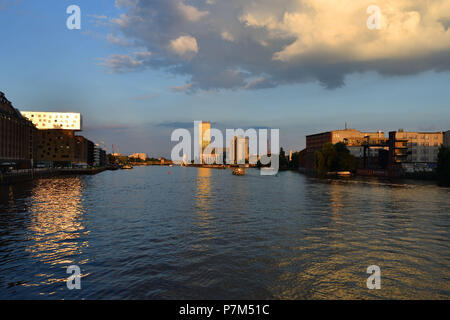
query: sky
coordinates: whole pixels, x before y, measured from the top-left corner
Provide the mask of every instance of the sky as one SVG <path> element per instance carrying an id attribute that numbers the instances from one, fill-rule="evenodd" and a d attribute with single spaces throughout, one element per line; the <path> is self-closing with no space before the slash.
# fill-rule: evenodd
<path id="1" fill-rule="evenodd" d="M 169 156 L 174 143 L 170 141 L 171 132 L 178 128 L 193 128 L 193 120 L 211 121 L 216 128 L 280 128 L 280 143 L 285 149 L 302 150 L 305 145 L 305 135 L 348 127 L 364 131 L 387 131 L 401 129 L 412 131 L 445 131 L 450 129 L 450 0 L 359 0 L 276 0 L 78 0 L 0 0 L 0 89 L 16 108 L 25 111 L 61 111 L 80 112 L 83 117 L 83 135 L 97 143 L 103 142 L 110 153 L 112 144 L 124 155 L 142 151 L 153 157 Z M 69 16 L 65 11 L 69 5 L 78 5 L 81 10 L 81 30 L 69 30 L 65 24 Z M 375 4 L 380 9 L 379 20 L 370 20 L 374 14 L 366 9 Z M 368 28 L 367 20 L 379 22 L 378 29 Z"/>

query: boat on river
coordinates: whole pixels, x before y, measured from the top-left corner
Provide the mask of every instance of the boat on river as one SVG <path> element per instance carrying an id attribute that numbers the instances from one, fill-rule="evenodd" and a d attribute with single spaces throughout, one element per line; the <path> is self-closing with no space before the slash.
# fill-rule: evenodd
<path id="1" fill-rule="evenodd" d="M 235 168 L 232 173 L 234 175 L 240 176 L 244 176 L 245 174 L 245 170 L 242 168 Z"/>

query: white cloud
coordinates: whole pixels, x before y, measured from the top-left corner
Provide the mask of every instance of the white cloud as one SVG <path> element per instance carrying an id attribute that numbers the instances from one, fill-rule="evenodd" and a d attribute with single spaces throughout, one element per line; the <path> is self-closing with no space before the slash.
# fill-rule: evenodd
<path id="1" fill-rule="evenodd" d="M 182 57 L 189 58 L 191 58 L 194 54 L 198 53 L 198 46 L 197 42 L 195 38 L 191 36 L 181 36 L 176 39 L 171 41 L 170 44 L 170 48 L 173 52 Z"/>
<path id="2" fill-rule="evenodd" d="M 422 1 L 410 0 L 380 0 L 376 3 L 381 9 L 383 25 L 380 31 L 369 30 L 366 26 L 368 1 L 341 0 L 338 5 L 334 0 L 297 0 L 292 2 L 299 4 L 299 9 L 285 12 L 280 17 L 268 11 L 250 9 L 239 18 L 249 27 L 266 29 L 269 37 L 290 36 L 296 40 L 273 54 L 274 59 L 286 62 L 310 57 L 318 52 L 325 52 L 330 56 L 334 56 L 330 62 L 348 62 L 398 58 L 416 56 L 450 49 L 450 32 L 444 29 L 439 20 L 450 17 L 450 0 L 437 0 L 422 5 Z"/>
<path id="3" fill-rule="evenodd" d="M 187 5 L 182 1 L 181 0 L 178 4 L 177 8 L 186 19 L 193 22 L 199 21 L 202 18 L 208 15 L 210 13 L 207 11 L 202 11 L 198 10 L 195 6 Z"/>

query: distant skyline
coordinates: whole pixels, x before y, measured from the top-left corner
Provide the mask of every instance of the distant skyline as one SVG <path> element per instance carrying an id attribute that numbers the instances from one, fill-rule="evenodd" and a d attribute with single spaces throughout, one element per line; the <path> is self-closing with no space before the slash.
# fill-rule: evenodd
<path id="1" fill-rule="evenodd" d="M 280 145 L 286 149 L 301 150 L 305 145 L 305 135 L 342 128 L 348 123 L 348 127 L 364 131 L 389 131 L 401 128 L 411 131 L 445 131 L 450 129 L 450 1 L 438 0 L 426 4 L 418 0 L 376 1 L 383 15 L 382 30 L 368 30 L 366 9 L 373 1 L 345 1 L 337 8 L 333 1 L 293 0 L 236 0 L 232 1 L 196 0 L 130 0 L 62 1 L 0 0 L 0 36 L 2 40 L 0 89 L 17 109 L 34 111 L 81 112 L 85 129 L 80 133 L 95 142 L 104 141 L 110 153 L 112 143 L 124 154 L 142 152 L 152 156 L 170 157 L 172 130 L 181 127 L 193 128 L 193 120 L 211 121 L 218 129 L 231 128 L 267 127 L 280 129 Z M 82 14 L 82 30 L 66 29 L 66 8 L 73 4 L 80 6 Z"/>

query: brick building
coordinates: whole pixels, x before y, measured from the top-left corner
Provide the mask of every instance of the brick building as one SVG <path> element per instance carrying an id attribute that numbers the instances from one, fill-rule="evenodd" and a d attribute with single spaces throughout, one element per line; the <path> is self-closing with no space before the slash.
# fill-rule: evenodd
<path id="1" fill-rule="evenodd" d="M 33 124 L 21 115 L 19 111 L 13 107 L 11 102 L 5 97 L 4 93 L 0 92 L 0 166 L 6 166 L 21 169 L 31 168 L 36 158 L 36 148 L 37 130 Z"/>
<path id="2" fill-rule="evenodd" d="M 304 161 L 306 168 L 311 169 L 313 168 L 314 158 L 314 153 L 322 148 L 323 144 L 330 143 L 335 144 L 341 142 L 354 147 L 361 146 L 365 143 L 369 141 L 380 140 L 384 139 L 387 141 L 384 137 L 384 132 L 379 131 L 377 132 L 361 132 L 357 130 L 353 129 L 345 129 L 343 130 L 337 130 L 315 134 L 306 136 L 306 150 L 305 161 Z"/>
<path id="3" fill-rule="evenodd" d="M 81 130 L 82 119 L 80 113 L 49 112 L 23 111 L 21 114 L 34 123 L 38 130 L 37 149 L 37 162 L 41 165 L 63 167 L 80 166 L 85 167 L 94 165 L 94 144 L 90 141 L 82 136 L 76 136 L 75 133 Z"/>

